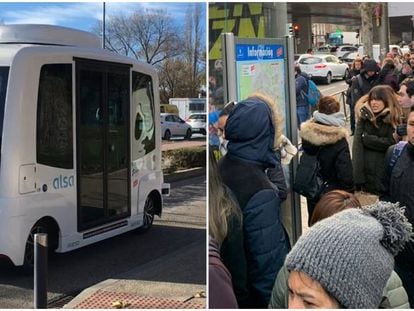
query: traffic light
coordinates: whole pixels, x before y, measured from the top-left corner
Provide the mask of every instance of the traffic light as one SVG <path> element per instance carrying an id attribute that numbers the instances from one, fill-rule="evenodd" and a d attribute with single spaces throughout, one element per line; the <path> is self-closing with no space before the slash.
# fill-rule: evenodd
<path id="1" fill-rule="evenodd" d="M 293 27 L 294 32 L 294 36 L 297 37 L 299 37 L 299 25 L 295 24 Z"/>

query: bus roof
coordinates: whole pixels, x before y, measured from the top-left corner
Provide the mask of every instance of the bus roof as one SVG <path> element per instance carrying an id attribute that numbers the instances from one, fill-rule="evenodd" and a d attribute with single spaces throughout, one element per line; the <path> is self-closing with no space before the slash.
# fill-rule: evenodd
<path id="1" fill-rule="evenodd" d="M 91 33 L 79 30 L 59 26 L 45 25 L 19 24 L 13 25 L 0 25 L 0 43 L 13 44 L 31 44 L 54 45 L 74 46 L 81 47 L 97 48 L 100 47 L 100 41 L 98 37 Z"/>
<path id="2" fill-rule="evenodd" d="M 156 74 L 154 67 L 147 63 L 126 56 L 120 55 L 108 50 L 100 48 L 90 48 L 67 46 L 52 46 L 44 45 L 22 44 L 0 44 L 0 66 L 11 66 L 14 61 L 14 58 L 18 55 L 27 59 L 41 55 L 67 56 L 83 58 L 102 61 L 127 64 L 133 66 L 138 66 L 139 70 L 143 70 L 144 72 Z"/>

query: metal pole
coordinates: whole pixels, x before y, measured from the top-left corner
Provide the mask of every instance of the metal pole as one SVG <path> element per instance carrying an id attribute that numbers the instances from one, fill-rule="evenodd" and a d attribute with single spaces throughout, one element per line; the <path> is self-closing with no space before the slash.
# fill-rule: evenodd
<path id="1" fill-rule="evenodd" d="M 294 72 L 294 42 L 292 37 L 286 37 L 287 47 L 287 68 L 288 98 L 289 98 L 287 110 L 287 134 L 293 144 L 297 146 L 298 144 L 298 126 L 297 122 L 295 81 Z M 298 240 L 302 233 L 301 203 L 299 194 L 292 191 L 291 193 L 290 200 L 291 214 L 293 223 L 292 234 L 292 239 L 294 244 Z M 293 185 L 294 178 L 296 175 L 296 171 L 298 163 L 298 156 L 292 158 L 290 165 L 290 185 Z"/>
<path id="2" fill-rule="evenodd" d="M 47 309 L 47 288 L 48 268 L 48 250 L 47 233 L 36 233 L 34 236 L 34 307 L 37 309 Z"/>
<path id="3" fill-rule="evenodd" d="M 106 40 L 105 35 L 105 12 L 106 6 L 104 1 L 103 4 L 103 22 L 102 39 L 102 48 L 105 49 L 105 38 Z"/>
<path id="4" fill-rule="evenodd" d="M 222 54 L 224 67 L 223 73 L 224 95 L 224 103 L 240 100 L 237 97 L 236 70 L 235 42 L 234 33 L 223 33 L 222 36 Z"/>

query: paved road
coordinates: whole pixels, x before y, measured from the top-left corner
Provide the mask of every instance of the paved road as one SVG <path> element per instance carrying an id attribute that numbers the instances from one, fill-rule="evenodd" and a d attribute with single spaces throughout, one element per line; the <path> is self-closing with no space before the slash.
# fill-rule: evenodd
<path id="1" fill-rule="evenodd" d="M 201 284 L 205 284 L 206 280 L 205 270 L 206 244 L 205 218 L 206 190 L 205 177 L 198 177 L 171 184 L 171 197 L 166 199 L 162 218 L 156 220 L 153 228 L 145 234 L 139 234 L 132 232 L 121 235 L 72 252 L 61 254 L 56 254 L 49 260 L 48 299 L 55 299 L 63 295 L 75 295 L 84 289 L 105 280 L 127 272 L 140 266 L 151 267 L 151 261 L 186 248 L 190 243 L 197 243 L 201 246 L 197 258 L 190 258 L 186 266 L 200 272 L 191 274 L 191 279 L 182 279 L 176 274 L 168 274 L 158 275 L 156 281 Z M 12 265 L 0 261 L 0 308 L 33 308 L 33 278 L 20 275 Z"/>
<path id="2" fill-rule="evenodd" d="M 348 86 L 344 80 L 336 80 L 331 83 L 332 84 L 327 85 L 325 84 L 321 84 L 317 85 L 322 94 L 327 95 L 331 95 L 339 92 L 343 90 L 348 88 Z"/>

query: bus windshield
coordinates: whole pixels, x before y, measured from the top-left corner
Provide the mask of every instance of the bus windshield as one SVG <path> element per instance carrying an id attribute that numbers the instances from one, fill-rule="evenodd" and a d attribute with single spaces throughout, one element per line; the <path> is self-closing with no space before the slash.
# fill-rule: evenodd
<path id="1" fill-rule="evenodd" d="M 7 87 L 9 71 L 9 67 L 1 67 L 0 65 L 0 148 L 1 146 L 1 140 L 3 128 L 4 113 L 5 107 L 5 103 Z"/>

